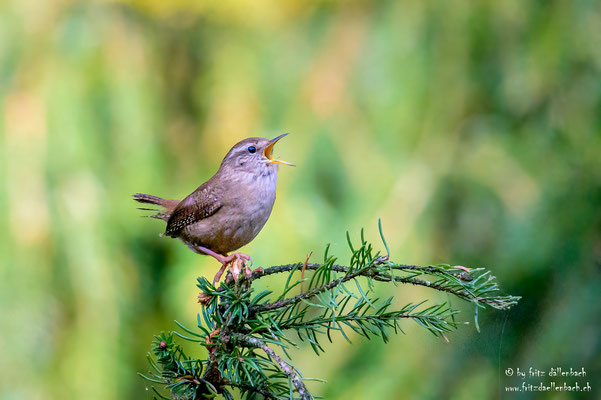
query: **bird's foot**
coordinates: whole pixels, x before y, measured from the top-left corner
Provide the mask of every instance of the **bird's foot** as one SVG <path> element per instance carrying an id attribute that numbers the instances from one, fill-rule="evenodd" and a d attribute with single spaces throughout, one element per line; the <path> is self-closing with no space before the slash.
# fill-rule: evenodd
<path id="1" fill-rule="evenodd" d="M 223 264 L 228 260 L 228 256 L 225 256 L 217 253 L 205 247 L 185 242 L 191 250 L 198 254 L 205 254 L 210 256 L 214 258 L 220 262 L 222 264 Z"/>
<path id="2" fill-rule="evenodd" d="M 247 262 L 248 260 L 252 266 L 252 259 L 249 255 L 242 253 L 236 252 L 238 253 L 233 253 L 227 256 L 223 256 L 218 254 L 212 255 L 215 258 L 222 264 L 222 266 L 215 276 L 213 283 L 215 285 L 221 278 L 227 267 L 229 270 L 235 280 L 237 280 L 243 268 L 247 276 L 250 269 Z"/>
<path id="3" fill-rule="evenodd" d="M 232 260 L 229 263 L 229 270 L 235 280 L 239 280 L 238 279 L 243 269 L 246 276 L 250 276 L 248 272 L 252 273 L 249 267 L 249 263 L 246 261 L 250 261 L 251 266 L 253 262 L 252 259 L 249 255 L 242 253 L 237 252 L 230 255 L 227 257 Z"/>
<path id="4" fill-rule="evenodd" d="M 213 280 L 213 286 L 217 287 L 217 283 L 220 279 L 228 265 L 227 263 L 223 263 L 221 267 L 216 274 Z"/>
<path id="5" fill-rule="evenodd" d="M 239 277 L 240 273 L 242 269 L 245 265 L 245 261 L 241 258 L 235 258 L 229 265 L 229 271 L 232 275 L 235 281 L 237 281 Z"/>
<path id="6" fill-rule="evenodd" d="M 254 271 L 263 271 L 263 268 L 259 267 L 253 270 L 249 267 L 254 263 L 252 259 L 249 255 L 242 253 L 232 253 L 229 257 L 234 257 L 235 259 L 231 262 L 230 271 L 235 280 L 237 280 L 243 268 L 246 277 L 249 279 Z M 249 263 L 245 261 L 251 261 Z"/>
<path id="7" fill-rule="evenodd" d="M 242 253 L 233 253 L 230 255 L 225 255 L 219 254 L 203 246 L 187 243 L 190 249 L 199 254 L 207 254 L 214 258 L 222 264 L 222 265 L 215 276 L 213 282 L 214 287 L 222 276 L 228 266 L 235 279 L 237 279 L 243 263 L 246 268 L 246 264 L 244 260 L 248 260 L 252 263 L 251 257 Z"/>
<path id="8" fill-rule="evenodd" d="M 249 278 L 251 277 L 253 272 L 257 271 L 261 271 L 260 272 L 264 271 L 262 267 L 259 267 L 253 270 L 246 264 L 244 264 L 245 277 Z"/>
<path id="9" fill-rule="evenodd" d="M 230 262 L 234 260 L 235 258 L 236 260 L 243 259 L 249 261 L 250 261 L 251 265 L 253 263 L 252 258 L 248 255 L 243 253 L 237 252 L 235 253 L 233 253 L 226 257 Z"/>

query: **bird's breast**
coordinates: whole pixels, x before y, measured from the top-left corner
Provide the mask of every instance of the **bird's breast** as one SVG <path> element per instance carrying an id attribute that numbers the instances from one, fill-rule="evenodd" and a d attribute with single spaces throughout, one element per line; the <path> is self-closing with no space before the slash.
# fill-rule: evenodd
<path id="1" fill-rule="evenodd" d="M 256 179 L 252 179 L 252 183 L 248 185 L 242 185 L 238 193 L 239 199 L 233 206 L 239 208 L 240 214 L 240 219 L 248 221 L 256 231 L 255 236 L 270 216 L 275 201 L 276 193 L 276 187 L 277 173 L 256 176 Z"/>
<path id="2" fill-rule="evenodd" d="M 236 192 L 233 201 L 227 206 L 228 213 L 231 217 L 228 222 L 223 228 L 223 235 L 224 241 L 230 243 L 232 248 L 227 251 L 232 251 L 246 245 L 256 237 L 267 221 L 272 211 L 276 195 L 276 176 L 274 174 L 260 177 L 250 185 L 241 185 Z"/>
<path id="3" fill-rule="evenodd" d="M 275 201 L 276 191 L 277 169 L 275 173 L 259 175 L 255 177 L 248 177 L 245 182 L 236 182 L 224 192 L 223 207 L 214 215 L 191 226 L 189 231 L 194 237 L 196 243 L 223 254 L 236 250 L 252 241 L 261 230 L 269 218 Z"/>

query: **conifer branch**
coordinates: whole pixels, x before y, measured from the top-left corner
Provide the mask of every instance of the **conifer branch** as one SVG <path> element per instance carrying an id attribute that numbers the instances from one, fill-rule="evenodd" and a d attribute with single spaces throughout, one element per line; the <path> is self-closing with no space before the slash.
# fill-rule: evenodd
<path id="1" fill-rule="evenodd" d="M 364 276 L 380 282 L 387 282 L 404 283 L 422 286 L 451 294 L 468 301 L 472 301 L 498 309 L 507 309 L 516 304 L 520 297 L 512 296 L 490 296 L 490 294 L 498 289 L 493 277 L 483 268 L 472 269 L 468 275 L 465 270 L 452 267 L 445 264 L 424 267 L 390 263 L 386 263 L 384 272 L 373 269 L 362 270 L 353 277 Z M 254 280 L 275 274 L 299 270 L 301 264 L 286 264 L 255 271 L 249 279 Z M 287 305 L 319 293 L 317 289 L 311 293 L 298 294 L 296 299 L 286 299 Z M 332 271 L 348 274 L 350 268 L 336 264 L 331 266 Z M 267 304 L 252 311 L 258 312 L 279 307 L 281 302 L 274 304 Z M 484 285 L 492 283 L 482 295 L 476 296 L 479 286 L 474 287 L 474 285 Z M 317 270 L 324 264 L 307 264 L 303 267 L 307 270 Z M 396 276 L 388 272 L 396 270 L 411 272 L 406 276 Z M 443 279 L 433 281 L 416 278 L 424 275 L 429 275 Z M 337 284 L 350 280 L 343 277 Z"/>
<path id="2" fill-rule="evenodd" d="M 362 231 L 360 245 L 355 247 L 347 235 L 351 256 L 349 265 L 339 265 L 326 248 L 322 263 L 302 263 L 273 266 L 253 273 L 236 281 L 229 274 L 217 289 L 204 277 L 198 278 L 200 311 L 196 328 L 190 329 L 178 323 L 181 331 L 158 335 L 153 344 L 153 357 L 148 358 L 154 371 L 143 377 L 168 390 L 171 399 L 187 400 L 219 397 L 234 400 L 233 390 L 238 391 L 242 399 L 312 399 L 297 368 L 272 349 L 277 346 L 289 360 L 287 349 L 298 344 L 293 341 L 291 333 L 309 344 L 318 355 L 324 350 L 320 343 L 323 337 L 333 342 L 336 331 L 350 343 L 352 334 L 370 339 L 377 335 L 387 342 L 390 334 L 402 332 L 401 321 L 410 319 L 440 338 L 460 326 L 456 316 L 459 312 L 446 302 L 426 306 L 427 300 L 407 304 L 399 309 L 392 309 L 392 297 L 383 300 L 376 296 L 376 284 L 411 284 L 446 293 L 475 304 L 476 308 L 508 309 L 519 302 L 519 296 L 501 295 L 495 277 L 484 268 L 468 269 L 460 266 L 452 267 L 445 264 L 422 266 L 399 264 L 390 261 L 386 241 L 380 232 L 387 255 L 382 255 L 364 240 Z M 277 294 L 267 290 L 255 293 L 254 282 L 281 273 L 287 274 L 286 282 Z M 175 336 L 199 344 L 209 351 L 205 360 L 188 356 L 174 341 Z M 166 398 L 155 389 L 158 397 Z"/>
<path id="3" fill-rule="evenodd" d="M 230 386 L 238 388 L 243 390 L 246 391 L 253 392 L 262 395 L 265 400 L 277 400 L 277 399 L 272 393 L 265 389 L 244 384 L 241 384 L 231 383 Z"/>
<path id="4" fill-rule="evenodd" d="M 246 335 L 236 334 L 231 337 L 239 344 L 246 347 L 260 348 L 262 350 L 277 363 L 282 370 L 290 377 L 292 384 L 299 394 L 301 400 L 308 400 L 313 398 L 307 390 L 302 380 L 294 368 L 286 362 L 274 351 L 262 341 L 258 338 Z"/>
<path id="5" fill-rule="evenodd" d="M 255 313 L 273 310 L 296 304 L 304 299 L 308 299 L 321 293 L 332 289 L 341 284 L 362 275 L 363 270 L 360 270 L 349 273 L 348 268 L 338 266 L 340 270 L 345 271 L 345 276 L 337 279 L 322 286 L 314 288 L 306 292 L 287 299 L 258 305 L 251 308 L 251 312 Z M 310 269 L 308 264 L 305 269 L 314 270 L 323 266 L 317 264 L 315 265 L 311 265 Z"/>

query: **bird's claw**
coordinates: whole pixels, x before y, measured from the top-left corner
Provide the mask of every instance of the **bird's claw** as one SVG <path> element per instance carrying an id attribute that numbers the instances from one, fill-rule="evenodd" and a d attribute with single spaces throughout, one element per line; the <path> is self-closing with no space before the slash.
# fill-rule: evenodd
<path id="1" fill-rule="evenodd" d="M 259 267 L 253 270 L 252 270 L 246 263 L 244 267 L 245 270 L 245 274 L 247 278 L 250 278 L 252 275 L 254 271 L 258 271 L 262 272 L 263 270 L 263 268 L 261 267 Z"/>
<path id="2" fill-rule="evenodd" d="M 219 260 L 222 264 L 221 269 L 217 273 L 214 279 L 214 286 L 219 281 L 222 275 L 226 268 L 228 269 L 235 281 L 237 281 L 241 273 L 244 269 L 245 276 L 251 277 L 253 270 L 248 266 L 253 264 L 253 260 L 249 255 L 242 253 L 236 252 L 238 253 L 233 253 L 227 256 L 223 256 Z M 262 270 L 262 268 L 257 268 L 257 270 Z"/>
<path id="3" fill-rule="evenodd" d="M 238 253 L 233 253 L 229 256 L 227 257 L 231 257 L 240 260 L 238 259 L 243 259 L 250 262 L 251 266 L 253 264 L 253 260 L 252 259 L 249 255 L 242 253 L 236 252 Z"/>
<path id="4" fill-rule="evenodd" d="M 229 270 L 233 277 L 235 281 L 237 281 L 243 266 L 246 267 L 246 265 L 245 261 L 241 258 L 237 258 L 231 262 L 229 268 Z"/>
<path id="5" fill-rule="evenodd" d="M 230 271 L 235 281 L 237 281 L 243 269 L 246 278 L 250 278 L 254 271 L 263 271 L 263 267 L 259 267 L 254 270 L 249 267 L 252 265 L 252 260 L 250 264 L 242 259 L 236 259 L 231 263 L 230 267 Z"/>

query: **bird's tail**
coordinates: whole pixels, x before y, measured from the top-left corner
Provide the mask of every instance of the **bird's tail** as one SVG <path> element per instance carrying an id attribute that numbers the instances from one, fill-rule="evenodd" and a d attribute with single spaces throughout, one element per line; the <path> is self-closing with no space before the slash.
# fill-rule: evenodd
<path id="1" fill-rule="evenodd" d="M 137 208 L 141 210 L 152 211 L 157 211 L 157 214 L 149 215 L 148 217 L 160 219 L 167 221 L 170 217 L 171 213 L 180 202 L 177 200 L 172 200 L 164 199 L 156 196 L 145 194 L 137 193 L 133 195 L 134 200 L 140 203 L 156 205 L 162 207 L 164 210 L 160 210 L 152 208 Z"/>

